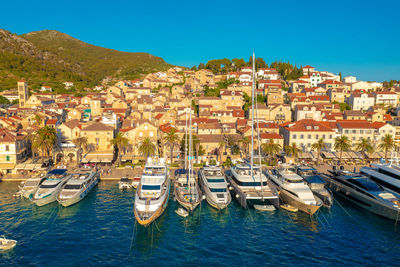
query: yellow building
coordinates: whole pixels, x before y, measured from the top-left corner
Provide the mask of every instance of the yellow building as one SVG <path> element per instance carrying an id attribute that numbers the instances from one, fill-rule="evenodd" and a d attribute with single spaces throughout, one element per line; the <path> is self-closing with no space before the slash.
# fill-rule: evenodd
<path id="1" fill-rule="evenodd" d="M 29 94 L 28 93 L 28 85 L 26 81 L 24 80 L 20 80 L 22 81 L 19 81 L 17 85 L 18 85 L 18 91 L 19 107 L 25 107 L 25 105 L 28 99 Z"/>
<path id="2" fill-rule="evenodd" d="M 16 173 L 16 165 L 26 159 L 28 154 L 27 148 L 27 144 L 26 140 L 23 135 L 13 131 L 7 129 L 1 128 L 0 131 L 0 170 L 3 174 L 10 173 Z"/>

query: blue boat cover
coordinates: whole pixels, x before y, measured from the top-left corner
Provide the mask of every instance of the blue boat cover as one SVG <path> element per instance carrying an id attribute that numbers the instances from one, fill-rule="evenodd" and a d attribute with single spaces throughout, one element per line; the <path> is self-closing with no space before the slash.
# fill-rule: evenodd
<path id="1" fill-rule="evenodd" d="M 66 169 L 54 169 L 50 171 L 49 170 L 48 174 L 57 174 L 55 175 L 59 174 L 62 174 L 66 172 L 68 170 Z"/>
<path id="2" fill-rule="evenodd" d="M 304 178 L 308 183 L 319 184 L 325 184 L 324 180 L 318 175 L 314 175 L 312 176 L 308 176 Z"/>

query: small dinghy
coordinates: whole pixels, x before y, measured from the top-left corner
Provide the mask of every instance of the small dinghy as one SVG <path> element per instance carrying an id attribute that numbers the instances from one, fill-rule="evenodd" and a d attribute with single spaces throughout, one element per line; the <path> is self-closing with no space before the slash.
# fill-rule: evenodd
<path id="1" fill-rule="evenodd" d="M 0 238 L 0 250 L 8 250 L 14 248 L 16 246 L 17 242 L 16 240 L 7 239 L 3 236 L 1 237 Z"/>
<path id="2" fill-rule="evenodd" d="M 183 208 L 177 208 L 179 209 L 175 210 L 175 213 L 182 217 L 187 217 L 188 215 L 188 211 L 187 211 Z"/>
<path id="3" fill-rule="evenodd" d="M 297 212 L 298 210 L 298 209 L 290 205 L 286 204 L 282 205 L 280 207 L 288 211 L 293 212 Z"/>
<path id="4" fill-rule="evenodd" d="M 256 210 L 261 211 L 275 211 L 275 207 L 272 205 L 253 205 Z"/>
<path id="5" fill-rule="evenodd" d="M 124 177 L 122 177 L 119 182 L 118 185 L 119 189 L 122 190 L 127 190 L 132 188 L 132 185 L 129 179 L 130 178 Z"/>

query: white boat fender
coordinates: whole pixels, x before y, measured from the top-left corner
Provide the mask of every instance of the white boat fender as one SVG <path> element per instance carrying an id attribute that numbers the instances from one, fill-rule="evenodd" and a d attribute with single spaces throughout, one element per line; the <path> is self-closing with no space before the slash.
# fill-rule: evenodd
<path id="1" fill-rule="evenodd" d="M 227 189 L 232 190 L 233 190 L 233 187 L 231 186 Z"/>
<path id="2" fill-rule="evenodd" d="M 203 194 L 202 199 L 205 200 L 206 198 L 205 194 L 204 196 Z"/>
<path id="3" fill-rule="evenodd" d="M 236 194 L 236 198 L 239 198 L 240 197 L 239 194 Z"/>

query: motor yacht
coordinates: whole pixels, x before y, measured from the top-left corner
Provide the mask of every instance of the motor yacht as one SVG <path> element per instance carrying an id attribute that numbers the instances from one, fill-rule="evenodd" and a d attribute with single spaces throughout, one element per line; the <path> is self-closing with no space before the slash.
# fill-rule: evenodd
<path id="1" fill-rule="evenodd" d="M 96 171 L 84 169 L 79 171 L 72 174 L 70 178 L 62 189 L 57 198 L 57 200 L 62 206 L 67 207 L 77 203 L 83 199 L 98 183 L 100 178 L 100 174 Z"/>
<path id="2" fill-rule="evenodd" d="M 262 173 L 259 166 L 253 164 L 253 173 L 251 173 L 251 165 L 247 163 L 241 163 L 232 167 L 230 171 L 226 172 L 227 176 L 227 180 L 229 184 L 229 190 L 231 191 L 232 195 L 240 204 L 245 209 L 252 206 L 257 205 L 272 205 L 276 208 L 280 207 L 279 206 L 279 196 L 277 190 L 269 185 L 267 177 Z"/>
<path id="3" fill-rule="evenodd" d="M 20 191 L 19 191 L 23 197 L 28 198 L 32 198 L 33 195 L 37 190 L 39 186 L 43 181 L 46 178 L 44 173 L 43 173 L 39 176 L 38 176 L 30 178 L 24 182 L 23 183 L 21 187 L 20 185 Z"/>
<path id="4" fill-rule="evenodd" d="M 57 197 L 60 192 L 67 181 L 70 179 L 71 175 L 67 174 L 67 169 L 54 169 L 49 171 L 44 180 L 39 186 L 37 190 L 33 195 L 31 199 L 37 206 L 42 206 L 48 204 L 57 200 Z"/>
<path id="5" fill-rule="evenodd" d="M 297 174 L 292 166 L 288 165 L 282 165 L 265 173 L 269 176 L 269 177 L 278 190 L 282 201 L 297 209 L 306 213 L 312 215 L 321 207 L 323 203 L 321 199 L 314 195 L 310 188 L 304 180 Z"/>
<path id="6" fill-rule="evenodd" d="M 398 196 L 392 193 L 363 174 L 342 170 L 329 170 L 330 175 L 321 176 L 326 180 L 327 184 L 332 191 L 333 192 L 361 207 L 373 213 L 394 220 L 398 220 L 400 217 L 400 201 Z"/>
<path id="7" fill-rule="evenodd" d="M 170 188 L 170 180 L 168 174 L 167 167 L 164 158 L 148 158 L 139 184 L 135 194 L 134 211 L 135 217 L 138 223 L 144 226 L 148 226 L 160 216 L 161 216 L 164 211 L 167 207 L 169 198 Z"/>
<path id="8" fill-rule="evenodd" d="M 374 181 L 393 193 L 400 195 L 400 166 L 389 164 L 391 165 L 379 164 L 372 164 L 371 167 L 363 167 L 360 169 L 360 173 L 364 174 Z"/>
<path id="9" fill-rule="evenodd" d="M 133 187 L 131 182 L 129 178 L 125 177 L 122 177 L 118 183 L 118 186 L 120 190 L 127 190 L 132 188 Z"/>
<path id="10" fill-rule="evenodd" d="M 210 206 L 220 210 L 226 208 L 230 204 L 231 200 L 231 196 L 228 189 L 228 185 L 226 181 L 225 176 L 220 167 L 216 166 L 205 166 L 199 170 L 198 175 L 199 181 L 199 185 L 202 191 L 206 197 L 206 200 Z"/>
<path id="11" fill-rule="evenodd" d="M 330 208 L 333 203 L 332 192 L 331 194 L 330 190 L 325 187 L 326 184 L 324 180 L 322 179 L 314 168 L 306 166 L 296 166 L 295 171 L 296 169 L 296 173 L 304 179 L 310 188 L 314 195 L 315 195 L 320 198 L 323 202 L 323 206 Z"/>

